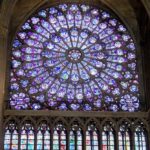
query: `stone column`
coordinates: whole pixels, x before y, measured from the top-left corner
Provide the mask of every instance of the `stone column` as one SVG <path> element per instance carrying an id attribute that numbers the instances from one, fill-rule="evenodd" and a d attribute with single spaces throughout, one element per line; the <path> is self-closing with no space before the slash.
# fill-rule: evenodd
<path id="1" fill-rule="evenodd" d="M 3 143 L 4 137 L 3 132 L 2 128 L 3 130 L 3 118 L 4 102 L 4 98 L 5 100 L 4 96 L 5 90 L 4 91 L 5 87 L 5 79 L 6 73 L 5 75 L 6 71 L 6 62 L 5 64 L 6 60 L 6 41 L 7 29 L 3 27 L 0 24 L 0 130 L 1 128 L 0 133 L 0 149 L 3 150 Z"/>

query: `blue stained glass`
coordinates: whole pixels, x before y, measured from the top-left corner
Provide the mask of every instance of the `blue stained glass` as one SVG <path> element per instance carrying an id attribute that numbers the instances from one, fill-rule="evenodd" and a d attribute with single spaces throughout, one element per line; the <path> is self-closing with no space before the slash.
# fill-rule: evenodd
<path id="1" fill-rule="evenodd" d="M 64 110 L 85 110 L 83 111 L 97 110 L 116 111 L 137 111 L 139 108 L 139 85 L 136 60 L 136 47 L 126 27 L 113 15 L 104 10 L 91 6 L 72 3 L 67 4 L 63 4 L 43 9 L 37 12 L 35 16 L 29 17 L 27 22 L 23 24 L 12 44 L 11 71 L 13 74 L 10 78 L 10 105 L 12 109 L 50 109 L 56 107 L 55 109 Z"/>

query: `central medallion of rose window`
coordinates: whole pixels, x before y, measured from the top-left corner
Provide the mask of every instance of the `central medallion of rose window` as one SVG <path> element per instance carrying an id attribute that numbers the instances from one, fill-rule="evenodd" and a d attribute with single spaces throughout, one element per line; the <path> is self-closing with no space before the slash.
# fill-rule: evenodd
<path id="1" fill-rule="evenodd" d="M 83 55 L 81 51 L 81 50 L 76 49 L 72 49 L 71 51 L 70 49 L 67 55 L 67 59 L 71 62 L 75 62 L 73 63 L 80 62 L 82 59 L 82 55 Z"/>

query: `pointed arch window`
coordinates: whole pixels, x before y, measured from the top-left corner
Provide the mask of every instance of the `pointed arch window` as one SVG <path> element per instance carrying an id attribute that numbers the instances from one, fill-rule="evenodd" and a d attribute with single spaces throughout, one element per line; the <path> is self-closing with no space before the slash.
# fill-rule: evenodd
<path id="1" fill-rule="evenodd" d="M 122 124 L 119 129 L 118 137 L 119 141 L 119 150 L 131 150 L 131 143 L 130 132 L 129 127 L 127 122 L 126 124 Z"/>
<path id="2" fill-rule="evenodd" d="M 99 149 L 98 142 L 98 132 L 94 125 L 89 125 L 87 130 L 86 133 L 86 149 L 89 150 L 98 150 Z"/>
<path id="3" fill-rule="evenodd" d="M 66 131 L 65 127 L 61 124 L 59 124 L 54 128 L 53 137 L 53 149 L 56 150 L 66 150 Z"/>
<path id="4" fill-rule="evenodd" d="M 18 130 L 16 124 L 12 123 L 10 123 L 6 126 L 5 130 L 4 143 L 4 149 L 7 150 L 18 150 Z"/>
<path id="5" fill-rule="evenodd" d="M 47 124 L 41 124 L 39 128 L 38 127 L 37 140 L 37 150 L 50 150 L 50 129 Z"/>
<path id="6" fill-rule="evenodd" d="M 109 123 L 105 125 L 104 125 L 102 133 L 102 150 L 111 150 L 109 149 L 114 150 L 115 150 L 114 134 L 114 131 L 110 124 Z"/>
<path id="7" fill-rule="evenodd" d="M 83 140 L 82 131 L 80 127 L 76 124 L 75 124 L 73 125 L 72 126 L 72 127 L 70 131 L 69 140 L 70 138 L 69 145 L 70 149 L 73 150 L 77 150 L 75 149 L 80 150 L 82 150 Z"/>
<path id="8" fill-rule="evenodd" d="M 21 138 L 20 149 L 23 150 L 34 150 L 34 145 L 35 139 L 34 134 L 34 130 L 33 126 L 29 123 L 28 123 L 24 124 L 24 125 L 21 130 Z"/>
<path id="9" fill-rule="evenodd" d="M 147 150 L 146 139 L 147 139 L 146 134 L 146 132 L 143 126 L 143 124 L 139 125 L 135 128 L 134 138 L 135 142 L 135 150 Z"/>

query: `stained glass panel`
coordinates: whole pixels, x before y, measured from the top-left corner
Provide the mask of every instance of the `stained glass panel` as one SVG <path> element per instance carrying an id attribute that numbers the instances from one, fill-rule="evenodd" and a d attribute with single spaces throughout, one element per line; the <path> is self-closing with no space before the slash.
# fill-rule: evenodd
<path id="1" fill-rule="evenodd" d="M 54 131 L 53 136 L 53 149 L 55 150 L 59 150 L 59 135 L 57 131 Z"/>
<path id="2" fill-rule="evenodd" d="M 14 126 L 16 125 L 12 123 L 8 125 L 5 130 L 4 143 L 4 149 L 7 150 L 18 150 L 18 131 L 16 126 Z"/>
<path id="3" fill-rule="evenodd" d="M 46 8 L 39 11 L 32 16 L 22 25 L 15 38 L 12 45 L 11 69 L 10 76 L 10 107 L 17 110 L 26 109 L 31 109 L 35 110 L 39 109 L 62 110 L 83 110 L 87 111 L 91 110 L 120 111 L 118 110 L 129 111 L 137 111 L 139 107 L 139 83 L 136 60 L 136 47 L 133 40 L 126 27 L 112 14 L 104 10 L 91 5 L 75 4 L 61 4 L 56 6 Z"/>
<path id="4" fill-rule="evenodd" d="M 82 150 L 82 145 L 83 147 L 82 143 L 83 141 L 82 140 L 82 135 L 81 130 L 80 128 L 77 132 L 77 148 L 78 150 Z"/>
<path id="5" fill-rule="evenodd" d="M 53 150 L 66 150 L 66 131 L 62 124 L 58 124 L 56 128 L 54 129 L 53 138 Z"/>
<path id="6" fill-rule="evenodd" d="M 42 149 L 46 150 L 50 150 L 50 131 L 49 127 L 45 124 L 43 124 L 39 127 L 38 131 L 39 130 L 37 134 L 37 150 L 44 150 Z"/>
<path id="7" fill-rule="evenodd" d="M 140 126 L 136 127 L 134 136 L 135 144 L 135 150 L 147 150 L 146 143 L 146 138 L 145 131 L 143 127 L 139 125 Z"/>
<path id="8" fill-rule="evenodd" d="M 104 126 L 102 134 L 102 150 L 115 150 L 114 144 L 115 146 L 114 141 L 114 134 L 113 130 L 110 125 L 105 125 L 107 126 Z"/>
<path id="9" fill-rule="evenodd" d="M 102 150 L 115 150 L 116 145 L 120 150 L 131 150 L 132 145 L 131 144 L 132 141 L 130 137 L 129 127 L 128 124 L 124 123 L 121 125 L 118 133 L 112 128 L 113 126 L 112 122 L 107 122 L 103 127 L 101 133 L 102 131 L 102 137 L 99 136 L 99 131 L 98 133 L 97 129 L 94 124 L 86 126 L 87 130 L 86 131 L 82 130 L 81 129 L 78 124 L 73 124 L 73 125 L 69 131 L 71 132 L 66 132 L 66 128 L 60 123 L 55 126 L 51 130 L 53 131 L 52 138 L 52 144 L 50 144 L 50 129 L 48 125 L 43 122 L 39 125 L 38 126 L 33 128 L 33 126 L 29 123 L 24 124 L 20 126 L 19 131 L 16 124 L 14 123 L 10 123 L 10 124 L 6 126 L 5 130 L 4 141 L 4 150 L 35 150 L 34 146 L 36 143 L 36 149 L 39 150 L 50 150 L 50 146 L 54 150 L 66 150 L 68 145 L 70 150 L 83 150 L 83 146 L 85 146 L 86 150 L 99 150 L 100 147 L 102 147 Z M 134 145 L 133 145 L 135 150 L 148 150 L 147 135 L 148 134 L 142 122 L 140 122 L 142 123 L 135 127 L 135 124 L 130 125 L 135 128 L 135 131 L 131 130 L 131 135 L 134 135 Z M 113 141 L 116 134 L 118 134 L 118 142 Z M 19 137 L 18 133 L 22 133 Z M 84 139 L 83 134 L 84 136 L 85 134 L 85 142 Z M 118 145 L 115 144 L 118 143 Z"/>
<path id="10" fill-rule="evenodd" d="M 86 150 L 98 150 L 99 149 L 98 146 L 98 132 L 96 128 L 92 125 L 90 126 L 88 126 L 88 130 L 86 132 Z"/>
<path id="11" fill-rule="evenodd" d="M 4 149 L 9 150 L 10 149 L 10 145 L 11 141 L 10 143 L 11 135 L 11 134 L 9 130 L 8 129 L 5 133 L 4 142 Z"/>
<path id="12" fill-rule="evenodd" d="M 72 127 L 70 133 L 70 137 L 69 146 L 71 150 L 77 150 L 75 149 L 79 150 L 82 150 L 83 147 L 81 146 L 83 145 L 82 143 L 83 141 L 81 140 L 83 140 L 81 128 L 76 124 L 72 125 Z"/>
<path id="13" fill-rule="evenodd" d="M 28 150 L 26 149 L 30 150 L 34 150 L 34 135 L 33 126 L 30 124 L 26 124 L 22 127 L 21 134 L 21 144 L 20 149 L 23 150 Z"/>
<path id="14" fill-rule="evenodd" d="M 70 148 L 71 150 L 75 150 L 75 132 L 71 131 L 70 132 L 70 142 L 69 140 Z"/>
<path id="15" fill-rule="evenodd" d="M 120 128 L 120 130 L 118 134 L 119 142 L 119 150 L 130 150 L 131 148 L 131 146 L 130 141 L 131 141 L 130 137 L 130 133 L 127 125 L 122 125 Z"/>

